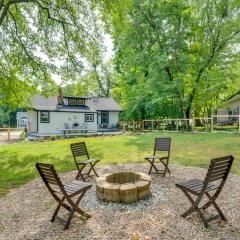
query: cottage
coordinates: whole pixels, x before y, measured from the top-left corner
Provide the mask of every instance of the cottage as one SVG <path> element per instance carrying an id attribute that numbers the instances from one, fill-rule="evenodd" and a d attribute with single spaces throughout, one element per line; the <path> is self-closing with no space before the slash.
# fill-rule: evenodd
<path id="1" fill-rule="evenodd" d="M 28 113 L 26 112 L 17 112 L 16 117 L 17 124 L 17 128 L 27 128 L 28 120 L 27 121 L 28 117 Z"/>
<path id="2" fill-rule="evenodd" d="M 100 128 L 115 128 L 119 120 L 119 114 L 123 109 L 118 105 L 116 101 L 111 98 L 101 97 L 73 96 L 63 96 L 45 97 L 40 95 L 34 96 L 32 109 L 28 113 L 28 133 L 33 133 L 41 135 L 50 135 L 54 134 L 58 135 L 63 133 L 64 130 L 69 129 L 82 129 L 88 131 L 96 131 Z"/>
<path id="3" fill-rule="evenodd" d="M 239 115 L 240 111 L 240 91 L 235 94 L 227 98 L 222 105 L 217 111 L 217 122 L 220 123 L 233 123 L 237 121 L 238 119 L 237 115 Z"/>

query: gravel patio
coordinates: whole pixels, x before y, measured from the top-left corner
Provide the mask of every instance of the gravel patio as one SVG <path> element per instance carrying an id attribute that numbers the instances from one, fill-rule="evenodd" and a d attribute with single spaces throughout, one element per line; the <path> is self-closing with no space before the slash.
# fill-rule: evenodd
<path id="1" fill-rule="evenodd" d="M 175 187 L 175 182 L 193 178 L 200 178 L 204 177 L 206 173 L 206 169 L 170 165 L 172 172 L 172 176 L 168 176 L 164 178 L 160 176 L 153 176 L 152 189 L 152 196 L 145 200 L 140 201 L 134 204 L 126 205 L 100 202 L 95 195 L 95 185 L 86 195 L 81 205 L 93 216 L 85 223 L 76 215 L 73 219 L 69 229 L 66 231 L 62 231 L 63 227 L 62 223 L 57 219 L 53 224 L 49 221 L 55 208 L 56 203 L 47 190 L 40 178 L 26 184 L 0 198 L 0 240 L 17 239 L 85 239 L 115 240 L 132 239 L 130 240 L 154 239 L 240 239 L 240 177 L 231 173 L 222 192 L 217 201 L 228 219 L 228 223 L 216 221 L 211 223 L 209 228 L 205 229 L 201 221 L 195 213 L 185 219 L 181 218 L 180 214 L 189 207 L 189 202 L 180 190 Z M 149 166 L 146 164 L 135 164 L 119 165 L 112 165 L 98 166 L 98 173 L 103 174 L 118 170 L 130 170 L 146 172 Z M 76 171 L 60 174 L 63 180 L 72 181 L 76 175 Z M 62 214 L 66 219 L 66 211 L 62 210 Z M 212 208 L 209 208 L 209 213 L 211 213 Z"/>

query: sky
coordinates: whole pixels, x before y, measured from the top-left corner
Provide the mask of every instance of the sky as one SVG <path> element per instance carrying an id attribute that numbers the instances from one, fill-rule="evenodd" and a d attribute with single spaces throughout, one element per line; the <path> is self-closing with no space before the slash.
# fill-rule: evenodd
<path id="1" fill-rule="evenodd" d="M 109 34 L 105 34 L 104 37 L 104 45 L 105 45 L 107 50 L 105 54 L 105 59 L 104 59 L 106 62 L 112 58 L 114 54 L 114 50 L 113 50 L 114 48 L 113 41 L 110 35 Z M 62 77 L 57 74 L 52 74 L 52 77 L 55 82 L 59 85 L 62 83 L 61 78 Z M 38 53 L 37 55 L 45 60 L 47 60 L 47 55 L 46 57 L 43 53 L 39 52 Z M 56 63 L 57 65 L 61 65 L 61 62 L 57 60 Z"/>

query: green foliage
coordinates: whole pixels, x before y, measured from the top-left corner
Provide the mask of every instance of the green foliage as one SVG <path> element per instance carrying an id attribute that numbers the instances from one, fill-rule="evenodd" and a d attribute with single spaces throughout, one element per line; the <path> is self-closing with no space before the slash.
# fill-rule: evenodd
<path id="1" fill-rule="evenodd" d="M 40 91 L 42 93 L 47 96 L 56 93 L 56 88 L 55 83 L 52 79 L 52 74 L 59 74 L 63 80 L 76 79 L 82 72 L 86 65 L 91 65 L 90 73 L 98 76 L 92 81 L 98 81 L 100 87 L 103 86 L 101 91 L 105 91 L 105 87 L 108 82 L 107 78 L 102 79 L 100 76 L 104 71 L 105 67 L 101 59 L 103 50 L 102 45 L 102 40 L 104 28 L 101 25 L 97 1 L 93 1 L 81 0 L 77 1 L 67 0 L 48 0 L 44 1 L 32 0 L 27 1 L 25 0 L 0 0 L 0 88 L 1 104 L 10 106 L 13 108 L 31 106 L 31 100 L 33 95 Z"/>
<path id="2" fill-rule="evenodd" d="M 51 135 L 50 138 L 51 141 L 53 141 L 57 139 L 57 136 L 55 135 Z"/>
<path id="3" fill-rule="evenodd" d="M 46 0 L 42 1 L 34 0 L 0 0 L 0 88 L 1 104 L 7 105 L 13 108 L 30 106 L 32 96 L 40 91 L 46 95 L 56 93 L 56 86 L 51 74 L 59 74 L 67 84 L 64 88 L 64 93 L 71 95 L 83 95 L 114 96 L 121 104 L 124 109 L 123 118 L 128 119 L 138 119 L 168 117 L 182 117 L 189 118 L 191 114 L 206 116 L 214 112 L 220 101 L 240 88 L 239 68 L 240 4 L 239 0 L 120 0 L 113 1 L 109 0 L 92 1 L 84 0 Z M 111 35 L 114 42 L 115 56 L 113 60 L 106 58 L 106 47 L 104 43 L 106 32 Z"/>
<path id="4" fill-rule="evenodd" d="M 240 1 L 232 0 L 206 0 L 202 1 L 170 0 L 139 1 L 129 0 L 128 8 L 121 8 L 120 15 L 116 13 L 107 20 L 116 26 L 112 30 L 117 51 L 115 60 L 116 68 L 119 73 L 117 88 L 113 90 L 114 95 L 120 100 L 126 110 L 125 117 L 129 119 L 139 119 L 161 117 L 182 117 L 189 118 L 190 114 L 207 115 L 213 113 L 220 100 L 240 88 L 239 63 L 240 9 Z"/>
<path id="5" fill-rule="evenodd" d="M 5 124 L 7 124 L 8 126 L 10 119 L 10 112 L 5 109 L 1 107 L 0 108 L 0 126 L 1 126 Z"/>

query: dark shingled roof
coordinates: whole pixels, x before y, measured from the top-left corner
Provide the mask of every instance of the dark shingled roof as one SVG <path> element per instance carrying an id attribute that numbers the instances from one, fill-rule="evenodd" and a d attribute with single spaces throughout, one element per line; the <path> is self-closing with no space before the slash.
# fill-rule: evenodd
<path id="1" fill-rule="evenodd" d="M 35 95 L 37 96 L 34 96 L 32 104 L 33 108 L 37 110 L 57 110 L 58 106 L 58 98 L 57 96 L 51 97 L 46 97 L 39 95 Z"/>
<path id="2" fill-rule="evenodd" d="M 123 111 L 123 110 L 113 98 L 96 97 L 92 97 L 89 101 L 89 107 L 100 111 Z"/>
<path id="3" fill-rule="evenodd" d="M 88 102 L 89 106 L 69 106 L 65 105 L 59 106 L 58 103 L 58 98 L 57 96 L 51 97 L 45 97 L 40 95 L 36 95 L 33 99 L 33 103 L 32 105 L 33 109 L 38 110 L 60 111 L 73 111 L 86 112 L 107 111 L 123 111 L 123 110 L 114 99 L 110 98 L 100 97 L 88 97 Z"/>

